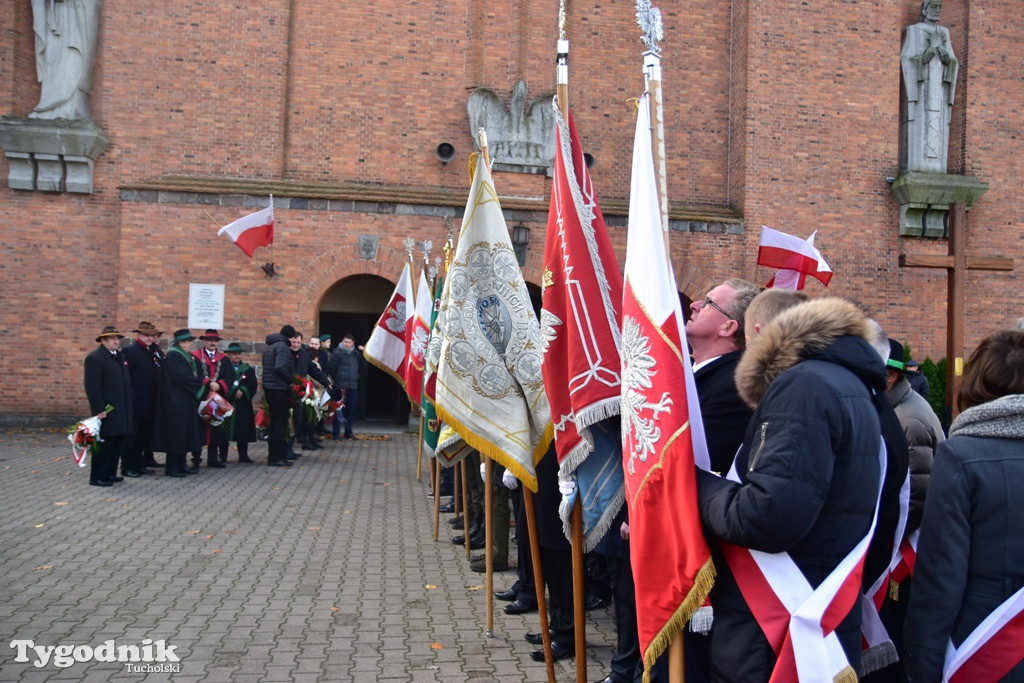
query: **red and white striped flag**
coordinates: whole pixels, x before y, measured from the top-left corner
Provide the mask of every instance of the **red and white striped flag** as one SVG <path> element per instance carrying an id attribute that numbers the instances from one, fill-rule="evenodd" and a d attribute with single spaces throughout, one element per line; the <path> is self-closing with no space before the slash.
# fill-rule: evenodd
<path id="1" fill-rule="evenodd" d="M 256 247 L 272 245 L 274 238 L 274 219 L 272 197 L 270 197 L 270 205 L 266 208 L 238 219 L 219 229 L 217 235 L 225 235 L 251 258 Z"/>
<path id="2" fill-rule="evenodd" d="M 631 559 L 635 584 L 637 621 L 640 650 L 645 669 L 649 669 L 705 599 L 714 580 L 714 566 L 702 532 L 697 499 L 695 462 L 707 467 L 708 458 L 677 288 L 665 241 L 655 181 L 650 128 L 648 93 L 640 100 L 634 148 L 622 320 L 622 377 L 621 420 L 626 498 L 629 510 Z"/>
<path id="3" fill-rule="evenodd" d="M 775 268 L 780 270 L 766 286 L 772 287 L 799 290 L 804 287 L 807 276 L 814 277 L 827 287 L 833 274 L 829 264 L 825 261 L 820 252 L 813 244 L 817 230 L 806 240 L 770 228 L 763 225 L 757 260 L 758 265 Z"/>
<path id="4" fill-rule="evenodd" d="M 364 348 L 364 357 L 372 364 L 391 375 L 405 387 L 405 380 L 403 365 L 406 355 L 406 336 L 409 329 L 413 312 L 413 298 L 409 263 L 405 262 L 399 280 L 388 304 L 374 328 Z"/>
<path id="5" fill-rule="evenodd" d="M 423 271 L 421 269 L 416 298 L 414 312 L 406 338 L 405 375 L 405 387 L 407 396 L 412 403 L 419 405 L 423 399 L 424 365 L 425 355 L 430 334 L 430 321 L 432 316 L 433 300 Z"/>

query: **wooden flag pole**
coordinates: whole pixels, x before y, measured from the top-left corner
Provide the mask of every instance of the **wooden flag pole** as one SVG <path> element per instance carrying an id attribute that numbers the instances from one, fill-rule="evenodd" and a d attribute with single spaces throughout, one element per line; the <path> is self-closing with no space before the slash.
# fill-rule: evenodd
<path id="1" fill-rule="evenodd" d="M 529 540 L 534 577 L 535 590 L 538 607 L 538 615 L 548 679 L 549 683 L 555 683 L 554 662 L 552 654 L 552 647 L 545 593 L 545 585 L 542 567 L 536 521 L 533 493 L 526 487 L 522 486 L 524 512 L 527 522 Z"/>
<path id="2" fill-rule="evenodd" d="M 491 484 L 493 464 L 492 458 L 481 453 L 483 459 L 485 472 L 484 481 L 485 531 L 485 590 L 487 599 L 486 620 L 486 637 L 494 637 L 493 629 L 494 607 L 493 584 L 493 559 L 492 555 L 493 539 L 493 493 Z M 472 544 L 467 532 L 464 537 L 467 549 Z"/>
<path id="3" fill-rule="evenodd" d="M 577 683 L 587 683 L 586 645 L 585 570 L 583 548 L 582 511 L 581 503 L 577 494 L 570 516 L 573 587 L 573 604 L 576 674 Z M 556 80 L 556 93 L 558 107 L 567 124 L 569 119 L 568 64 L 569 41 L 564 38 L 564 30 L 562 30 L 557 45 Z"/>
<path id="4" fill-rule="evenodd" d="M 423 450 L 423 444 L 425 428 L 425 415 L 421 407 L 420 413 L 419 426 L 419 440 L 417 456 L 416 475 L 417 481 L 420 481 L 421 477 Z"/>
<path id="5" fill-rule="evenodd" d="M 460 472 L 457 468 L 453 468 L 452 474 L 453 508 L 453 514 L 456 518 L 463 514 L 465 509 L 462 504 L 461 495 L 462 484 L 461 481 Z"/>
<path id="6" fill-rule="evenodd" d="M 471 556 L 471 549 L 469 540 L 471 522 L 468 516 L 469 509 L 468 478 L 468 465 L 464 457 L 460 464 L 462 484 L 463 505 L 465 512 L 464 525 L 464 538 L 466 539 L 465 548 L 467 559 Z"/>
<path id="7" fill-rule="evenodd" d="M 433 539 L 436 543 L 439 537 L 440 496 L 440 488 L 441 468 L 438 466 L 433 469 L 432 480 L 434 495 L 434 528 Z"/>

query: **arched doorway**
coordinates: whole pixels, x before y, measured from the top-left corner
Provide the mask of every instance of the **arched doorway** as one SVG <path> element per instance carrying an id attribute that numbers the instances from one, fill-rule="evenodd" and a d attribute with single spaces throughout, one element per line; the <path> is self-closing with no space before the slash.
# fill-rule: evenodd
<path id="1" fill-rule="evenodd" d="M 320 309 L 318 325 L 321 334 L 328 333 L 332 335 L 332 349 L 337 346 L 345 333 L 353 333 L 357 345 L 365 345 L 381 313 L 387 305 L 395 288 L 395 283 L 375 275 L 355 275 L 336 282 L 325 294 Z M 366 370 L 360 378 L 360 387 L 355 419 L 382 419 L 393 420 L 397 424 L 404 424 L 408 421 L 409 404 L 402 387 L 388 374 L 367 363 Z"/>

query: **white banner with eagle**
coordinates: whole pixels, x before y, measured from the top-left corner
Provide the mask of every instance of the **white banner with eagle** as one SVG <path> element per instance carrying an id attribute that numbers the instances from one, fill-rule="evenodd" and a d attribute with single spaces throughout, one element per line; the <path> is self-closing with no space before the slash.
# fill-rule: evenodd
<path id="1" fill-rule="evenodd" d="M 542 353 L 539 326 L 511 241 L 488 168 L 482 157 L 477 162 L 458 245 L 447 276 L 438 320 L 442 339 L 436 382 L 437 414 L 471 446 L 505 466 L 531 490 L 537 491 L 535 466 L 553 440 L 550 413 L 541 371 Z"/>
<path id="2" fill-rule="evenodd" d="M 399 280 L 388 304 L 374 328 L 364 350 L 364 356 L 369 362 L 392 376 L 405 387 L 404 365 L 406 356 L 406 334 L 411 328 L 411 319 L 414 312 L 414 303 L 409 263 L 405 262 Z"/>

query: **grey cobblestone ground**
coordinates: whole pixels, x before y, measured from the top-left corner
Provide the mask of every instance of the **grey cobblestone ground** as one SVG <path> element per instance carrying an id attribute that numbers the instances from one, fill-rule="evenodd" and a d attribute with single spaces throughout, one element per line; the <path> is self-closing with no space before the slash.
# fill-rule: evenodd
<path id="1" fill-rule="evenodd" d="M 391 429 L 387 441 L 324 442 L 327 448 L 302 457 L 292 469 L 265 467 L 265 443 L 256 444 L 253 454 L 259 465 L 236 464 L 233 452 L 228 467 L 177 480 L 159 475 L 127 480 L 110 488 L 88 487 L 88 471 L 75 466 L 64 434 L 43 430 L 0 433 L 0 590 L 0 681 L 105 681 L 110 680 L 197 682 L 350 681 L 428 682 L 546 681 L 545 665 L 531 661 L 523 633 L 538 630 L 537 615 L 507 616 L 496 602 L 493 638 L 486 637 L 484 576 L 470 571 L 463 548 L 451 545 L 443 514 L 439 542 L 432 541 L 432 504 L 426 466 L 421 480 L 416 479 L 416 437 Z M 58 669 L 52 660 L 43 667 L 18 660 L 14 640 L 32 640 L 35 645 L 140 645 L 147 638 L 175 647 L 180 672 L 129 673 L 122 663 L 89 661 Z M 588 613 L 588 679 L 604 677 L 615 636 L 610 608 Z M 575 681 L 575 661 L 570 659 L 554 664 L 558 681 Z M 515 580 L 515 571 L 495 574 L 495 588 L 505 588 Z"/>

